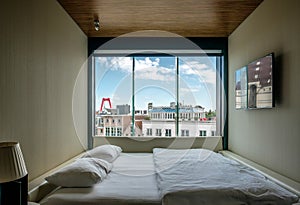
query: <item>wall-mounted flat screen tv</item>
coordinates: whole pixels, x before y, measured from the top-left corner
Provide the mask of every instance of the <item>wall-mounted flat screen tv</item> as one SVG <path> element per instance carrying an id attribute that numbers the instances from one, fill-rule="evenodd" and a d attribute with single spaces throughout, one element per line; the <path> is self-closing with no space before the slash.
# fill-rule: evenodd
<path id="1" fill-rule="evenodd" d="M 252 109 L 271 108 L 275 106 L 274 95 L 273 81 L 274 61 L 274 54 L 270 52 L 270 54 L 258 59 L 239 69 L 235 73 L 235 105 L 236 109 Z"/>
<path id="2" fill-rule="evenodd" d="M 248 64 L 247 68 L 248 70 L 247 78 L 248 80 L 248 108 L 250 109 L 263 108 L 270 108 L 274 107 L 273 86 L 273 76 L 274 54 L 272 53 L 267 55 Z"/>

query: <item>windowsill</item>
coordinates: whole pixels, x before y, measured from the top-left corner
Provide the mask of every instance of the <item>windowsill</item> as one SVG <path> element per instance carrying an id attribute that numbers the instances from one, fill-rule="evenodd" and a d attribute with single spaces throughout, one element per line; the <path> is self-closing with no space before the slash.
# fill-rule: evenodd
<path id="1" fill-rule="evenodd" d="M 148 152 L 146 153 L 152 152 L 153 148 L 159 147 L 162 148 L 184 149 L 195 148 L 203 148 L 211 150 L 218 152 L 218 151 L 222 150 L 222 136 L 206 137 L 143 137 L 129 137 L 131 136 L 125 137 L 111 137 L 93 136 L 93 147 L 105 144 L 111 144 L 120 146 L 123 150 L 123 152 Z"/>
<path id="2" fill-rule="evenodd" d="M 173 136 L 93 136 L 93 138 L 131 138 L 135 139 L 144 138 L 150 139 L 148 138 L 164 138 L 162 139 L 169 138 L 173 139 L 180 138 L 219 138 L 223 136 L 177 136 L 179 137 Z"/>

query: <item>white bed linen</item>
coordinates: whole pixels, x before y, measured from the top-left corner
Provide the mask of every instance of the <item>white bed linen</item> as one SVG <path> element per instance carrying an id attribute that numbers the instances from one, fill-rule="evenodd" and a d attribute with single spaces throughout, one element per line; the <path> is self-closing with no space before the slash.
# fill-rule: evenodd
<path id="1" fill-rule="evenodd" d="M 274 183 L 270 181 L 265 177 L 259 173 L 247 167 L 216 153 L 203 149 L 175 150 L 155 148 L 153 151 L 154 162 L 157 174 L 157 181 L 160 194 L 164 205 L 211 204 L 225 205 L 258 204 L 274 204 L 282 205 L 297 202 L 298 197 Z"/>
<path id="2" fill-rule="evenodd" d="M 42 205 L 129 205 L 133 204 L 152 205 L 162 204 L 161 203 L 156 183 L 155 171 L 153 161 L 153 157 L 152 153 L 134 153 L 130 154 L 126 153 L 121 153 L 121 155 L 114 161 L 112 170 L 103 181 L 90 188 L 61 188 L 44 198 L 40 203 Z"/>

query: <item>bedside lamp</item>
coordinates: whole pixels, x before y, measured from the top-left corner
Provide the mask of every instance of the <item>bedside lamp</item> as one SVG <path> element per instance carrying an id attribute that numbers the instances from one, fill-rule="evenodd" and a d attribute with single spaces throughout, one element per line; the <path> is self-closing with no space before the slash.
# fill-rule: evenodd
<path id="1" fill-rule="evenodd" d="M 28 175 L 22 153 L 18 142 L 0 142 L 0 204 L 5 205 L 23 204 L 27 204 L 28 184 Z"/>

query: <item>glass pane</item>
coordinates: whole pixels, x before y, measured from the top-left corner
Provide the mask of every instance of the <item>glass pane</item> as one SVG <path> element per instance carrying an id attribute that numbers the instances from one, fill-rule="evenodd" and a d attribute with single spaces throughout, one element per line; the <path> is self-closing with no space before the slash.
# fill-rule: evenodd
<path id="1" fill-rule="evenodd" d="M 175 57 L 157 56 L 149 56 L 147 57 L 135 57 L 135 123 L 136 129 L 135 136 L 168 137 L 175 136 L 175 119 L 174 119 L 176 111 L 176 76 Z"/>
<path id="2" fill-rule="evenodd" d="M 154 56 L 134 57 L 134 62 L 135 66 L 133 66 L 133 58 L 129 57 L 95 57 L 95 136 L 138 136 L 161 137 L 168 137 L 177 136 L 177 130 L 179 137 L 196 136 L 214 136 L 216 133 L 216 79 L 217 74 L 216 69 L 216 57 L 179 57 L 179 91 L 178 89 L 179 97 L 178 101 L 179 105 L 179 125 L 177 129 L 176 124 L 176 112 L 177 108 L 176 89 L 176 63 L 177 57 Z M 132 87 L 134 83 L 134 102 L 132 96 L 133 91 Z M 133 110 L 135 118 L 132 120 Z M 132 74 L 134 68 L 134 77 Z"/>
<path id="3" fill-rule="evenodd" d="M 132 57 L 96 57 L 95 60 L 95 126 L 95 136 L 131 136 L 131 105 L 130 105 L 132 93 L 132 86 L 131 82 L 132 76 Z"/>
<path id="4" fill-rule="evenodd" d="M 196 57 L 179 57 L 179 62 L 179 130 L 183 130 L 181 134 L 179 131 L 179 136 L 212 136 L 216 130 L 216 57 L 205 57 L 200 56 Z"/>

